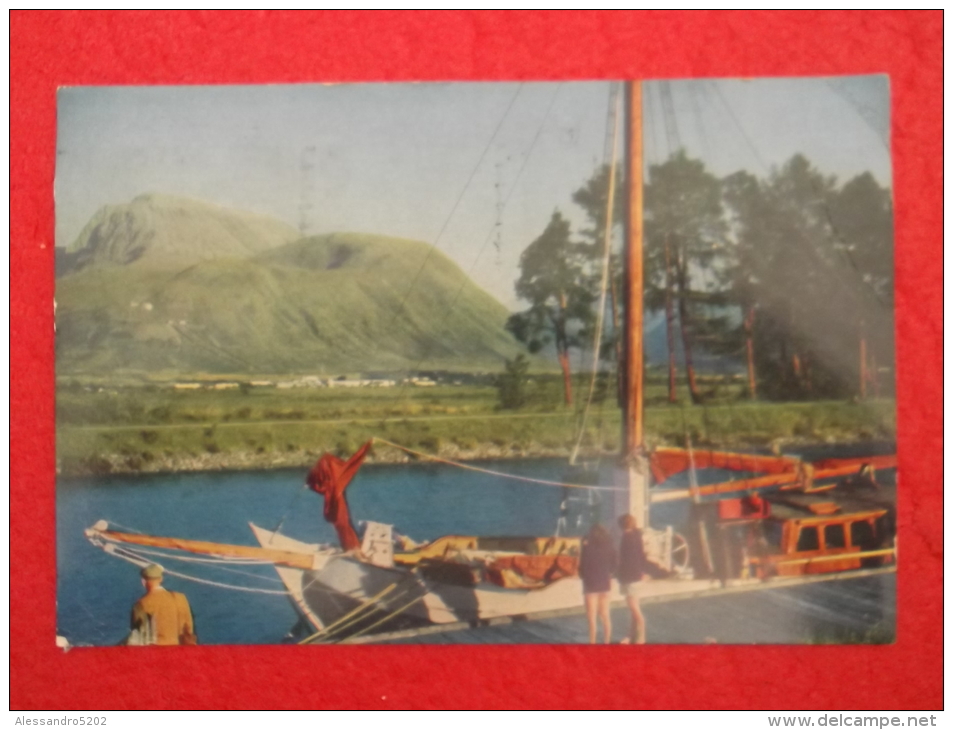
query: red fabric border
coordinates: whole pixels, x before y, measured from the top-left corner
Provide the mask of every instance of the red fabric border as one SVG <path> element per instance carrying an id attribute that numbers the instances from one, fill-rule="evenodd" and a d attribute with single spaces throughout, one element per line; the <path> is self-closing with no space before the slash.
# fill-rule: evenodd
<path id="1" fill-rule="evenodd" d="M 942 11 L 732 12 L 430 12 L 55 12 L 11 11 L 11 56 L 11 709 L 543 708 L 740 709 L 936 709 L 942 707 L 942 102 Z M 899 579 L 898 643 L 884 647 L 795 647 L 665 646 L 593 648 L 570 646 L 349 647 L 200 647 L 183 651 L 94 649 L 62 653 L 54 648 L 55 615 L 53 339 L 52 335 L 55 127 L 55 89 L 70 84 L 173 84 L 383 80 L 648 78 L 706 76 L 820 75 L 875 72 L 892 75 L 895 181 L 901 495 L 899 518 L 904 552 Z"/>

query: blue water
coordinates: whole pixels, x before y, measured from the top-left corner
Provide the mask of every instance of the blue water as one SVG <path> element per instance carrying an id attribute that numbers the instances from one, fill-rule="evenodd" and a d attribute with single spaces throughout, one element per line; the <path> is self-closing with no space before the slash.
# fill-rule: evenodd
<path id="1" fill-rule="evenodd" d="M 128 634 L 129 609 L 143 592 L 136 567 L 89 544 L 82 532 L 100 519 L 107 519 L 115 529 L 128 528 L 148 534 L 239 544 L 258 545 L 247 523 L 251 522 L 273 530 L 282 520 L 281 533 L 308 542 L 336 542 L 335 531 L 322 517 L 323 498 L 302 488 L 305 470 L 102 477 L 59 480 L 57 506 L 58 632 L 75 644 L 116 644 Z M 563 490 L 522 483 L 442 465 L 364 466 L 347 490 L 353 520 L 370 519 L 395 525 L 399 531 L 420 542 L 445 534 L 522 535 L 554 533 Z M 298 618 L 287 597 L 233 591 L 168 576 L 164 584 L 189 596 L 201 643 L 279 643 Z M 283 589 L 272 568 L 264 566 L 227 566 L 242 573 L 225 572 L 223 567 L 176 563 L 163 559 L 165 567 L 209 580 L 270 590 Z M 565 460 L 532 460 L 481 463 L 485 467 L 543 479 L 565 479 Z"/>
<path id="2" fill-rule="evenodd" d="M 129 609 L 143 592 L 136 567 L 89 544 L 82 531 L 104 518 L 115 528 L 149 534 L 256 546 L 249 522 L 271 529 L 281 524 L 281 533 L 306 542 L 336 543 L 335 530 L 322 519 L 323 498 L 302 488 L 305 469 L 264 471 L 120 476 L 60 479 L 57 488 L 57 631 L 75 645 L 114 645 L 128 634 Z M 594 510 L 611 519 L 611 493 L 603 493 L 603 506 L 587 504 L 586 492 L 528 484 L 442 465 L 409 464 L 401 465 L 365 465 L 347 490 L 353 520 L 370 519 L 390 524 L 419 542 L 448 534 L 511 535 L 545 535 L 554 533 L 565 495 L 572 495 L 569 532 L 580 534 Z M 192 606 L 200 641 L 204 644 L 267 644 L 281 642 L 299 618 L 286 596 L 234 591 L 167 575 L 165 586 L 186 593 Z M 208 580 L 268 591 L 284 589 L 271 566 L 222 566 L 177 563 L 162 557 L 166 568 Z M 481 462 L 480 467 L 541 479 L 572 480 L 563 459 Z M 683 525 L 687 508 L 682 502 L 653 506 L 651 522 L 656 526 Z M 700 483 L 728 479 L 728 473 L 706 470 L 699 472 Z M 597 483 L 612 485 L 612 466 L 603 463 Z M 847 455 L 841 448 L 811 456 Z M 682 486 L 687 476 L 678 475 L 669 486 Z"/>

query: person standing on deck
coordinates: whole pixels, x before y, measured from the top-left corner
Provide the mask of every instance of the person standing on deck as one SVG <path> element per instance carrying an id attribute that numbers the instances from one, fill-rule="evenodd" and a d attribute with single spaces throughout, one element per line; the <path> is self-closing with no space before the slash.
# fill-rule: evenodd
<path id="1" fill-rule="evenodd" d="M 630 513 L 619 517 L 619 525 L 623 531 L 620 544 L 618 578 L 620 585 L 620 593 L 624 596 L 631 615 L 631 626 L 628 641 L 635 644 L 645 644 L 645 621 L 640 607 L 637 590 L 646 570 L 647 564 L 642 533 L 638 527 L 635 519 Z"/>
<path id="2" fill-rule="evenodd" d="M 582 543 L 579 565 L 579 574 L 582 580 L 589 631 L 589 644 L 596 644 L 597 630 L 597 618 L 602 619 L 604 643 L 611 644 L 611 621 L 609 607 L 609 596 L 612 576 L 616 566 L 616 552 L 612 544 L 612 539 L 607 530 L 600 524 L 595 523 Z"/>
<path id="3" fill-rule="evenodd" d="M 630 513 L 619 517 L 618 523 L 623 532 L 620 545 L 617 577 L 620 585 L 620 592 L 625 599 L 632 619 L 629 637 L 623 643 L 645 644 L 645 620 L 640 607 L 638 595 L 638 585 L 646 575 L 653 577 L 669 577 L 671 573 L 648 559 L 645 550 L 642 531 L 638 527 L 635 519 Z"/>
<path id="4" fill-rule="evenodd" d="M 131 618 L 131 633 L 126 643 L 130 645 L 193 645 L 197 643 L 191 610 L 187 599 L 184 594 L 166 590 L 161 585 L 163 578 L 163 568 L 156 564 L 150 564 L 141 570 L 142 583 L 147 593 L 133 606 Z"/>

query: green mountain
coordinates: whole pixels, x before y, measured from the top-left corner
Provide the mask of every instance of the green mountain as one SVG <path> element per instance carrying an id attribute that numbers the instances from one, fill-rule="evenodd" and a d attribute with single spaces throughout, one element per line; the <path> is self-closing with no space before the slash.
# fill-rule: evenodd
<path id="1" fill-rule="evenodd" d="M 57 280 L 57 371 L 103 373 L 118 369 L 150 371 L 248 373 L 304 372 L 325 374 L 410 369 L 499 369 L 504 357 L 512 357 L 522 349 L 504 329 L 508 310 L 476 285 L 447 257 L 422 242 L 359 234 L 331 234 L 276 244 L 286 226 L 256 217 L 249 230 L 236 225 L 238 218 L 213 210 L 210 221 L 201 214 L 204 204 L 175 204 L 183 214 L 172 216 L 164 199 L 150 210 L 151 197 L 131 202 L 121 217 L 132 219 L 120 226 L 94 218 L 77 243 L 87 242 L 70 253 L 79 264 Z M 171 219 L 176 229 L 170 232 L 164 223 Z"/>
<path id="2" fill-rule="evenodd" d="M 151 194 L 139 196 L 127 204 L 103 207 L 94 215 L 74 242 L 60 256 L 58 275 L 93 266 L 126 265 L 137 263 L 168 265 L 173 262 L 182 265 L 223 257 L 246 257 L 295 240 L 300 234 L 290 226 L 272 218 L 224 208 L 200 201 L 164 195 Z"/>

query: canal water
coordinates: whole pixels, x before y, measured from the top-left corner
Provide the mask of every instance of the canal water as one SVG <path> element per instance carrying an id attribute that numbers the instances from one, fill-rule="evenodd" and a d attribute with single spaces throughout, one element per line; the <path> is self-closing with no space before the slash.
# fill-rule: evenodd
<path id="1" fill-rule="evenodd" d="M 76 646 L 118 644 L 128 633 L 129 609 L 143 592 L 136 567 L 89 544 L 83 531 L 104 518 L 115 529 L 214 542 L 255 545 L 250 522 L 306 542 L 334 543 L 334 529 L 322 519 L 323 498 L 302 488 L 306 469 L 265 471 L 63 478 L 57 484 L 57 632 Z M 599 493 L 530 484 L 444 465 L 414 464 L 364 466 L 347 490 L 352 519 L 384 522 L 420 542 L 448 534 L 513 535 L 552 535 L 562 516 L 564 532 L 579 534 L 594 514 L 605 518 L 612 492 Z M 202 644 L 269 644 L 282 642 L 298 618 L 272 567 L 162 561 L 166 568 L 197 578 L 198 582 L 168 575 L 166 587 L 186 593 L 192 606 L 198 635 Z M 749 640 L 759 642 L 809 641 L 830 632 L 860 636 L 873 627 L 893 632 L 893 575 L 858 589 L 841 580 L 803 593 L 806 603 L 798 609 L 799 595 L 779 600 L 790 608 L 749 634 Z M 527 477 L 559 481 L 584 476 L 568 474 L 564 459 L 479 462 L 481 467 Z M 720 626 L 706 627 L 704 636 L 694 637 L 699 625 L 691 616 L 704 601 L 681 601 L 670 605 L 686 629 L 680 633 L 677 621 L 653 640 L 672 642 L 704 640 Z M 536 639 L 497 626 L 492 633 L 493 642 L 576 641 L 575 623 L 585 624 L 581 616 L 565 630 L 536 635 Z M 744 596 L 734 596 L 730 607 L 721 612 L 728 625 L 720 632 L 731 641 L 744 640 Z M 652 510 L 652 523 L 658 526 L 683 522 L 685 508 L 671 503 Z M 612 466 L 607 463 L 596 466 L 598 484 L 612 485 Z M 712 471 L 699 474 L 702 481 L 720 480 L 728 475 Z M 798 625 L 792 630 L 790 616 L 797 616 Z"/>

